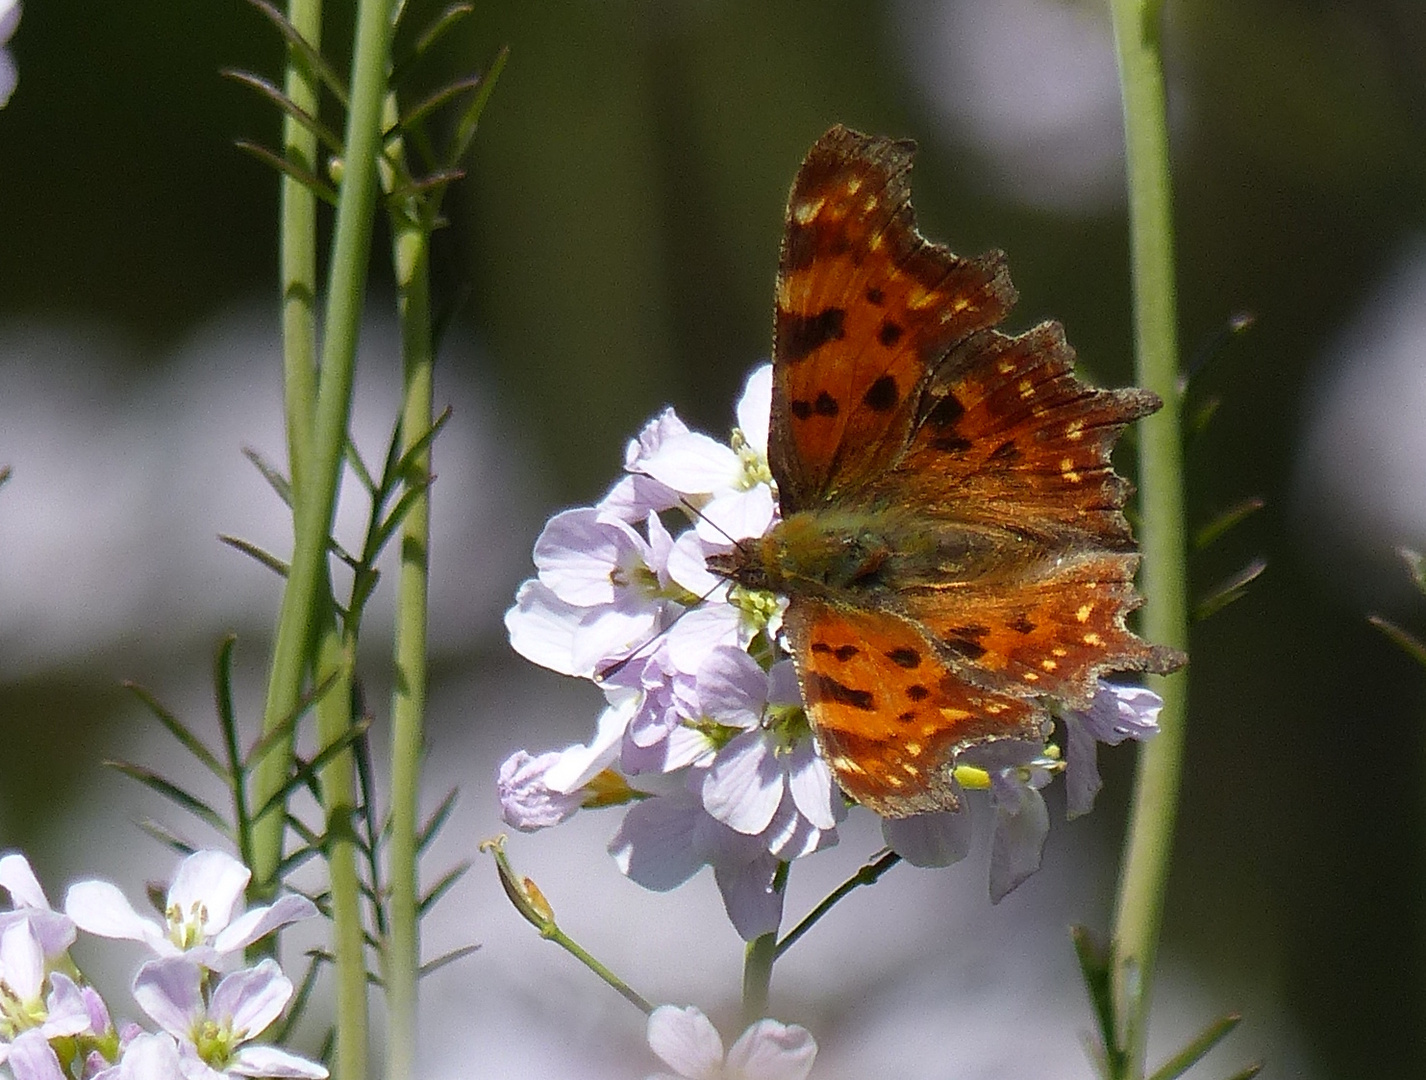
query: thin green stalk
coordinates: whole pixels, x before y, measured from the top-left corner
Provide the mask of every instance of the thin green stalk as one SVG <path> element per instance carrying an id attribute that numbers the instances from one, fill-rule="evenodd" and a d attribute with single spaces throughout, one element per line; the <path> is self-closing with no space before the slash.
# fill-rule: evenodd
<path id="1" fill-rule="evenodd" d="M 290 477 L 294 503 L 301 500 L 303 474 L 306 469 L 316 398 L 316 295 L 317 283 L 316 234 L 317 196 L 292 176 L 283 174 L 280 189 L 280 266 L 285 405 Z M 285 91 L 295 105 L 310 116 L 319 116 L 319 84 L 316 73 L 303 61 L 300 52 L 288 46 Z M 282 124 L 286 159 L 305 172 L 317 173 L 318 139 L 314 131 L 287 114 Z M 293 26 L 314 49 L 320 49 L 322 0 L 290 0 L 288 17 Z"/>
<path id="2" fill-rule="evenodd" d="M 771 931 L 748 942 L 745 951 L 742 993 L 742 1003 L 745 1026 L 767 1015 L 773 967 L 780 953 L 777 947 L 777 927 Z M 773 891 L 784 894 L 790 870 L 790 862 L 779 862 L 772 883 Z"/>
<path id="3" fill-rule="evenodd" d="M 1172 213 L 1165 89 L 1160 50 L 1160 3 L 1155 0 L 1111 0 L 1125 122 L 1137 381 L 1163 398 L 1163 410 L 1141 422 L 1139 430 L 1142 586 L 1146 599 L 1141 615 L 1143 636 L 1157 643 L 1187 649 L 1188 620 L 1181 428 L 1177 383 L 1178 367 Z M 1141 748 L 1115 915 L 1113 984 L 1118 1031 L 1132 1080 L 1143 1077 L 1150 992 L 1169 866 L 1184 748 L 1187 696 L 1185 673 L 1150 680 L 1164 700 L 1159 735 Z"/>
<path id="4" fill-rule="evenodd" d="M 885 873 L 901 861 L 901 856 L 889 850 L 874 861 L 863 866 L 825 898 L 792 930 L 777 943 L 773 959 L 778 959 L 841 900 L 857 888 L 874 884 Z"/>
<path id="5" fill-rule="evenodd" d="M 390 41 L 392 0 L 359 0 L 353 66 L 354 73 L 345 144 L 347 150 L 339 196 L 325 310 L 323 345 L 309 466 L 303 465 L 302 491 L 294 509 L 295 526 L 294 553 L 286 584 L 275 641 L 264 718 L 264 731 L 272 730 L 297 707 L 311 649 L 319 595 L 326 578 L 327 543 L 334 512 L 350 410 L 352 380 L 377 195 L 376 170 Z M 285 817 L 280 807 L 255 825 L 253 870 L 256 887 L 270 892 L 276 888 L 275 873 L 281 856 Z M 292 760 L 290 739 L 260 761 L 255 778 L 255 802 L 260 805 L 282 788 Z"/>
<path id="6" fill-rule="evenodd" d="M 420 951 L 418 917 L 419 891 L 417 849 L 419 829 L 419 789 L 427 676 L 429 493 L 424 491 L 412 504 L 402 524 L 395 633 L 395 681 L 392 710 L 389 939 L 384 974 L 387 1009 L 387 1077 L 395 1080 L 414 1076 Z M 404 398 L 401 424 L 403 456 L 426 435 L 433 423 L 433 352 L 429 272 L 430 226 L 420 199 L 413 196 L 392 212 L 393 250 L 402 341 Z M 431 470 L 430 442 L 410 461 L 406 481 L 423 485 Z M 397 111 L 394 95 L 387 102 L 388 123 L 394 122 Z M 400 162 L 403 152 L 399 141 L 388 150 Z"/>
<path id="7" fill-rule="evenodd" d="M 558 944 L 582 963 L 628 1001 L 647 1015 L 654 1011 L 655 1006 L 640 995 L 602 963 L 595 958 L 557 926 L 551 924 L 548 930 L 542 932 L 542 936 Z"/>
<path id="8" fill-rule="evenodd" d="M 336 979 L 336 1007 L 333 1080 L 366 1080 L 368 1050 L 368 978 L 361 907 L 361 884 L 358 871 L 359 848 L 354 823 L 356 808 L 354 756 L 349 749 L 333 758 L 319 773 L 319 786 L 326 819 L 326 861 L 328 866 Z M 352 625 L 343 636 L 333 624 L 323 635 L 318 648 L 318 678 L 335 671 L 338 679 L 315 707 L 319 744 L 324 747 L 342 738 L 351 728 L 356 627 Z"/>

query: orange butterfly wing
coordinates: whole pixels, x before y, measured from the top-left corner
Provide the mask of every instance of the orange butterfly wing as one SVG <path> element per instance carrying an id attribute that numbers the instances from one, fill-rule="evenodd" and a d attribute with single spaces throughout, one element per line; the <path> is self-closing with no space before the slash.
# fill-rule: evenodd
<path id="1" fill-rule="evenodd" d="M 734 562 L 734 576 L 749 583 L 779 582 L 789 595 L 785 631 L 821 750 L 847 794 L 886 816 L 955 808 L 949 768 L 962 749 L 993 738 L 1038 738 L 1047 715 L 1041 695 L 1087 706 L 1102 670 L 1170 670 L 1183 662 L 1177 652 L 1150 646 L 1125 629 L 1124 617 L 1138 602 L 1131 585 L 1138 559 L 1122 509 L 1130 486 L 1113 472 L 1108 456 L 1123 425 L 1158 408 L 1157 397 L 1141 390 L 1095 390 L 1072 376 L 1073 354 L 1056 323 L 1010 338 L 993 330 L 1016 299 L 1000 253 L 967 260 L 923 239 L 915 229 L 907 177 L 914 145 L 866 136 L 835 126 L 810 150 L 791 191 L 777 287 L 770 462 L 785 519 L 799 514 L 802 530 L 779 530 Z M 902 552 L 887 550 L 846 576 L 836 552 L 805 552 L 809 517 L 813 535 L 840 539 L 850 519 L 928 554 L 893 572 Z M 940 568 L 935 560 L 952 549 L 979 553 Z M 784 572 L 798 558 L 824 575 Z"/>

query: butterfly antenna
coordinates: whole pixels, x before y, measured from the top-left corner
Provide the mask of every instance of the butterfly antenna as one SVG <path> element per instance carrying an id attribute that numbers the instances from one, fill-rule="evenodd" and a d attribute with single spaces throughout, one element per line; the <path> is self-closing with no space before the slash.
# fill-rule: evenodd
<path id="1" fill-rule="evenodd" d="M 671 621 L 623 658 L 595 671 L 594 680 L 597 684 L 617 674 L 633 661 L 647 654 L 647 650 L 672 629 L 682 617 L 708 600 L 724 581 L 722 581 L 701 596 L 693 604 L 679 612 Z"/>

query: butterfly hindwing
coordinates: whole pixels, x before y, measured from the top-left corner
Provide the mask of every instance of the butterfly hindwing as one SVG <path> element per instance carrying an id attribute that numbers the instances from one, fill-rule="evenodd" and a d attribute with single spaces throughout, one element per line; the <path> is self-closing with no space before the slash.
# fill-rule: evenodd
<path id="1" fill-rule="evenodd" d="M 810 718 L 823 755 L 844 791 L 879 814 L 896 817 L 957 808 L 949 769 L 957 752 L 992 737 L 1035 739 L 1046 712 L 1027 696 L 1002 694 L 971 684 L 951 669 L 916 625 L 892 613 L 842 608 L 824 602 L 793 598 L 784 621 Z"/>

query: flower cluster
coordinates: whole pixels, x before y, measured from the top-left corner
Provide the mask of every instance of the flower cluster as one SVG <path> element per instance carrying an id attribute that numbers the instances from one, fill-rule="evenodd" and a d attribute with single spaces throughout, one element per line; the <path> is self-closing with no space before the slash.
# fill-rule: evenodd
<path id="1" fill-rule="evenodd" d="M 763 1019 L 748 1027 L 725 1056 L 722 1040 L 709 1019 L 697 1008 L 665 1005 L 654 1010 L 648 1019 L 647 1038 L 651 1049 L 675 1072 L 656 1074 L 647 1080 L 806 1080 L 817 1054 L 816 1043 L 808 1031 L 797 1025 L 785 1025 L 770 1019 Z"/>
<path id="2" fill-rule="evenodd" d="M 738 425 L 727 444 L 688 429 L 670 408 L 650 422 L 625 451 L 625 474 L 596 506 L 564 510 L 549 521 L 534 546 L 537 576 L 523 583 L 505 621 L 514 650 L 540 665 L 597 682 L 607 699 L 592 742 L 537 756 L 519 750 L 500 766 L 498 789 L 506 823 L 526 831 L 556 825 L 582 807 L 632 804 L 609 848 L 622 871 L 645 888 L 669 890 L 711 864 L 731 921 L 746 940 L 777 929 L 782 898 L 773 881 L 780 865 L 834 844 L 847 805 L 816 748 L 791 665 L 778 641 L 782 604 L 775 596 L 731 584 L 708 569 L 709 557 L 729 552 L 736 541 L 763 535 L 779 520 L 776 494 L 767 459 L 772 367 L 763 364 L 751 374 L 737 408 Z M 995 815 L 990 891 L 997 901 L 1038 867 L 1049 818 L 1038 789 L 1068 767 L 1071 814 L 1086 811 L 1098 789 L 1094 745 L 1153 733 L 1159 701 L 1150 691 L 1104 683 L 1090 713 L 1065 715 L 1067 761 L 1048 743 L 996 743 L 961 756 L 954 778 L 965 790 L 986 792 Z M 887 844 L 916 866 L 945 866 L 967 853 L 971 832 L 967 813 L 943 813 L 883 822 Z"/>
<path id="3" fill-rule="evenodd" d="M 0 1060 L 17 1080 L 212 1080 L 233 1076 L 326 1080 L 326 1068 L 275 1047 L 250 1043 L 281 1015 L 295 990 L 274 959 L 225 974 L 246 947 L 286 924 L 317 913 L 306 898 L 286 895 L 271 906 L 239 911 L 250 871 L 231 856 L 217 851 L 199 851 L 183 861 L 169 891 L 162 923 L 140 917 L 114 885 L 89 880 L 70 887 L 62 913 L 52 909 L 25 857 L 13 853 L 0 858 L 0 886 L 10 894 L 13 909 L 0 913 Z M 142 964 L 132 983 L 134 998 L 160 1030 L 148 1031 L 134 1023 L 115 1025 L 100 994 L 85 982 L 68 955 L 80 929 L 96 936 L 142 940 L 157 957 Z"/>

